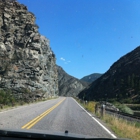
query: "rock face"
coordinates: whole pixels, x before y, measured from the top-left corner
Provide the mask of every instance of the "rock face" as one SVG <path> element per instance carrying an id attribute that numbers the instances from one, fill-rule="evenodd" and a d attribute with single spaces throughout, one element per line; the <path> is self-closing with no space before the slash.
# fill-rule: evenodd
<path id="1" fill-rule="evenodd" d="M 88 100 L 95 100 L 93 99 L 102 100 L 107 100 L 111 99 L 112 100 L 116 100 L 121 102 L 136 103 L 140 103 L 140 46 L 139 46 L 131 52 L 122 57 L 110 67 L 110 69 L 98 79 L 91 84 L 88 88 L 82 91 L 79 95 L 80 98 L 84 98 L 83 97 Z"/>
<path id="2" fill-rule="evenodd" d="M 73 77 L 69 75 L 59 66 L 57 66 L 58 75 L 59 95 L 62 96 L 72 96 L 74 97 L 78 95 L 78 93 L 86 87 L 87 87 L 88 84 L 86 82 L 80 81 L 80 80 Z"/>
<path id="3" fill-rule="evenodd" d="M 102 74 L 98 73 L 94 73 L 83 77 L 82 79 L 81 77 L 81 80 L 86 82 L 91 83 L 96 80 L 100 77 L 101 77 Z"/>
<path id="4" fill-rule="evenodd" d="M 10 89 L 20 98 L 22 98 L 22 95 L 28 91 L 34 92 L 34 96 L 38 96 L 45 97 L 49 95 L 54 95 L 58 94 L 58 90 L 57 71 L 55 63 L 56 59 L 54 54 L 51 50 L 49 44 L 49 40 L 39 34 L 38 27 L 35 23 L 35 17 L 33 13 L 27 11 L 27 7 L 13 0 L 0 0 L 0 89 Z"/>

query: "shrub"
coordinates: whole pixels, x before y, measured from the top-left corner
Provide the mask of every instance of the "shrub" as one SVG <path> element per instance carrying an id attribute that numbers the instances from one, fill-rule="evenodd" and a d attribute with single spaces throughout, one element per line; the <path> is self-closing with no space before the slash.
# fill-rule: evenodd
<path id="1" fill-rule="evenodd" d="M 9 106 L 14 104 L 16 101 L 14 96 L 10 90 L 7 90 L 3 91 L 5 90 L 0 90 L 0 104 L 5 105 L 9 105 Z"/>
<path id="2" fill-rule="evenodd" d="M 134 114 L 133 110 L 132 110 L 127 106 L 124 104 L 123 104 L 118 103 L 114 105 L 118 108 L 119 108 L 119 110 L 125 113 L 132 114 L 133 115 Z"/>

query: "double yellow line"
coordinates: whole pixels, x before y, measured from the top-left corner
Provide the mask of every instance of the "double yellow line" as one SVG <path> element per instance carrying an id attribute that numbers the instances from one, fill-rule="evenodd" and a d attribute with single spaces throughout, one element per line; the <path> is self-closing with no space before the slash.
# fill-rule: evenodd
<path id="1" fill-rule="evenodd" d="M 22 125 L 22 129 L 29 129 L 33 126 L 43 118 L 53 110 L 62 103 L 65 99 L 65 98 L 59 102 L 55 105 L 49 109 L 47 110 L 43 113 L 32 120 L 23 126 Z"/>

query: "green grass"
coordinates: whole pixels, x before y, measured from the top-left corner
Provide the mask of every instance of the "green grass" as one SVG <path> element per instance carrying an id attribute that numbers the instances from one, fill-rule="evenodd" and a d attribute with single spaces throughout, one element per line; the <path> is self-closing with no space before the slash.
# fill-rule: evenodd
<path id="1" fill-rule="evenodd" d="M 132 109 L 131 109 L 127 106 L 123 104 L 121 104 L 115 107 L 119 108 L 119 110 L 125 113 L 132 114 L 133 116 L 134 113 Z"/>
<path id="2" fill-rule="evenodd" d="M 140 104 L 124 104 L 133 110 L 138 110 L 139 112 L 140 108 Z"/>
<path id="3" fill-rule="evenodd" d="M 115 107 L 116 107 L 122 112 L 127 113 L 133 115 L 134 113 L 132 109 L 128 106 L 124 104 L 122 104 L 118 102 L 116 102 L 116 101 L 111 104 L 115 105 Z"/>

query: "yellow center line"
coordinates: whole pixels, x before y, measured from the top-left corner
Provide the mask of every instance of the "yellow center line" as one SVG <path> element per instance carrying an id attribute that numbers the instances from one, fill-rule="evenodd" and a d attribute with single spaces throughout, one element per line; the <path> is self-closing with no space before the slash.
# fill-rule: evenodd
<path id="1" fill-rule="evenodd" d="M 25 129 L 23 128 L 28 129 L 29 129 L 33 126 L 43 118 L 53 110 L 62 103 L 65 99 L 65 98 L 59 102 L 55 105 L 41 114 L 29 122 L 20 128 Z"/>

